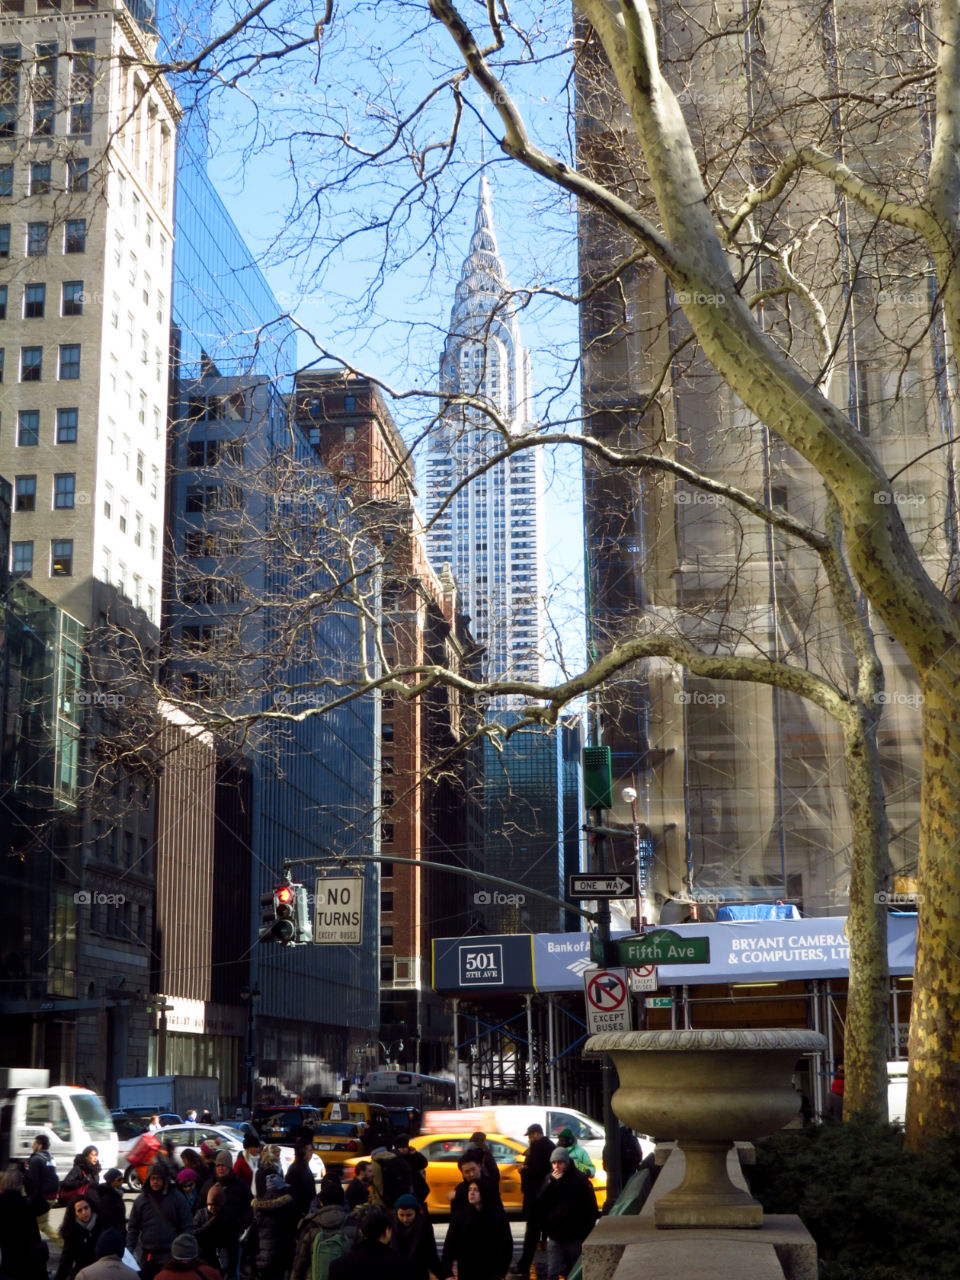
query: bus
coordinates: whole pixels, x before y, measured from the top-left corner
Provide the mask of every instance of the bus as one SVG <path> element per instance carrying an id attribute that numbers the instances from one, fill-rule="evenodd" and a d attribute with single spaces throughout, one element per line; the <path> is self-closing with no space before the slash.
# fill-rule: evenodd
<path id="1" fill-rule="evenodd" d="M 422 1113 L 427 1110 L 442 1110 L 455 1109 L 458 1104 L 456 1081 L 448 1079 L 404 1071 L 371 1071 L 363 1078 L 362 1097 L 367 1101 L 379 1103 L 390 1108 L 413 1108 Z"/>

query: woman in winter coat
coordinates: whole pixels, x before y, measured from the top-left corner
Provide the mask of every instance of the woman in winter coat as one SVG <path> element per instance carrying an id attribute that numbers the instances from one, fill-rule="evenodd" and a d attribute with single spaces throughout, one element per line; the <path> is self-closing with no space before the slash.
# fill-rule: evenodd
<path id="1" fill-rule="evenodd" d="M 68 1206 L 60 1229 L 63 1246 L 59 1265 L 55 1274 L 55 1280 L 71 1280 L 84 1268 L 92 1265 L 96 1260 L 95 1247 L 102 1230 L 102 1224 L 92 1199 L 87 1194 L 79 1197 Z"/>
<path id="2" fill-rule="evenodd" d="M 468 1189 L 466 1204 L 452 1209 L 449 1227 L 442 1254 L 440 1277 L 453 1278 L 453 1263 L 457 1263 L 457 1280 L 501 1280 L 511 1263 L 513 1254 L 513 1242 L 508 1218 L 500 1202 L 492 1200 L 484 1205 L 479 1184 L 471 1182 Z"/>
<path id="3" fill-rule="evenodd" d="M 410 1192 L 399 1197 L 395 1204 L 396 1224 L 393 1229 L 390 1241 L 391 1248 L 411 1261 L 416 1271 L 416 1280 L 428 1280 L 429 1275 L 443 1276 L 432 1225 L 417 1196 Z"/>
<path id="4" fill-rule="evenodd" d="M 199 1198 L 199 1187 L 197 1173 L 193 1168 L 182 1168 L 176 1176 L 176 1186 L 186 1200 L 191 1213 L 195 1219 L 196 1214 L 201 1207 L 201 1202 Z"/>
<path id="5" fill-rule="evenodd" d="M 282 1280 L 293 1261 L 299 1216 L 295 1202 L 278 1170 L 267 1174 L 264 1180 L 263 1192 L 252 1200 L 253 1223 L 245 1239 L 241 1257 L 240 1275 L 245 1280 Z"/>
<path id="6" fill-rule="evenodd" d="M 10 1166 L 0 1179 L 0 1277 L 4 1280 L 46 1280 L 48 1247 L 41 1239 L 37 1220 L 40 1201 L 31 1202 L 24 1193 L 24 1174 L 18 1166 Z"/>
<path id="7" fill-rule="evenodd" d="M 101 1174 L 98 1147 L 89 1144 L 74 1159 L 73 1166 L 60 1183 L 60 1201 L 68 1204 L 82 1194 L 90 1197 L 95 1209 Z"/>
<path id="8" fill-rule="evenodd" d="M 112 1228 L 120 1229 L 125 1235 L 126 1225 L 126 1209 L 121 1188 L 123 1175 L 119 1169 L 113 1168 L 106 1171 L 98 1187 L 97 1200 L 97 1209 L 102 1231 Z"/>

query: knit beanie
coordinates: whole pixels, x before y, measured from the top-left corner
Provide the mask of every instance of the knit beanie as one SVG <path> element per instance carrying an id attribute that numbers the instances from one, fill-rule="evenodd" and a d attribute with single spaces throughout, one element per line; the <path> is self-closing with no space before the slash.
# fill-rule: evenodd
<path id="1" fill-rule="evenodd" d="M 405 1193 L 398 1198 L 394 1203 L 394 1209 L 407 1208 L 419 1210 L 421 1206 L 420 1203 L 414 1195 L 410 1193 Z"/>
<path id="2" fill-rule="evenodd" d="M 551 1163 L 561 1162 L 569 1165 L 571 1161 L 568 1150 L 561 1146 L 556 1146 L 550 1155 Z"/>

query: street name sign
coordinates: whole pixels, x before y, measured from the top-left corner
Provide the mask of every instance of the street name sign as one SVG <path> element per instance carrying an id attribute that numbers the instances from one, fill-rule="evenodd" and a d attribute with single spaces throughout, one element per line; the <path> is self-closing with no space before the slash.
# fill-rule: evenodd
<path id="1" fill-rule="evenodd" d="M 363 891 L 363 879 L 359 876 L 318 878 L 316 882 L 314 936 L 314 944 L 359 945 L 362 941 Z"/>
<path id="2" fill-rule="evenodd" d="M 622 964 L 637 967 L 648 964 L 671 965 L 710 964 L 709 936 L 681 936 L 668 929 L 661 929 L 645 934 L 641 937 L 620 940 L 618 944 L 619 958 Z"/>
<path id="3" fill-rule="evenodd" d="M 631 1004 L 628 995 L 627 973 L 625 969 L 611 969 L 594 968 L 583 971 L 588 1029 L 591 1034 L 607 1031 L 628 1031 L 632 1029 Z"/>
<path id="4" fill-rule="evenodd" d="M 629 985 L 632 992 L 658 991 L 658 979 L 656 966 L 651 964 L 629 969 Z"/>
<path id="5" fill-rule="evenodd" d="M 637 882 L 635 873 L 585 874 L 572 873 L 567 876 L 567 898 L 571 900 L 579 900 L 597 898 L 606 898 L 615 899 L 637 897 Z"/>
<path id="6" fill-rule="evenodd" d="M 644 1003 L 647 1008 L 668 1008 L 672 1007 L 673 1001 L 671 996 L 663 996 L 661 997 L 647 997 Z"/>

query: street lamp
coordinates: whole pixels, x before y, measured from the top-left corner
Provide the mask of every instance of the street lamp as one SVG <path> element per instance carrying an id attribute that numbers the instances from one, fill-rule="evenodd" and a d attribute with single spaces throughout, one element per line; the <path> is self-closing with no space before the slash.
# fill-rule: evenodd
<path id="1" fill-rule="evenodd" d="M 247 1033 L 246 1054 L 244 1060 L 244 1066 L 246 1073 L 245 1102 L 252 1115 L 254 1101 L 255 1055 L 255 1032 L 254 1025 L 256 1004 L 262 996 L 258 986 L 254 985 L 252 989 L 249 985 L 245 984 L 241 987 L 240 994 L 241 1001 L 247 1006 Z"/>
<path id="2" fill-rule="evenodd" d="M 398 1055 L 402 1053 L 404 1048 L 404 1042 L 401 1038 L 386 1043 L 379 1040 L 368 1042 L 366 1048 L 373 1048 L 374 1045 L 378 1045 L 383 1052 L 385 1065 L 389 1066 L 391 1059 L 391 1055 L 395 1048 Z"/>
<path id="3" fill-rule="evenodd" d="M 635 787 L 627 786 L 621 789 L 621 796 L 624 802 L 630 805 L 637 878 L 637 931 L 641 930 L 645 922 L 646 874 L 646 866 L 642 856 L 641 833 L 637 804 L 638 793 Z"/>

